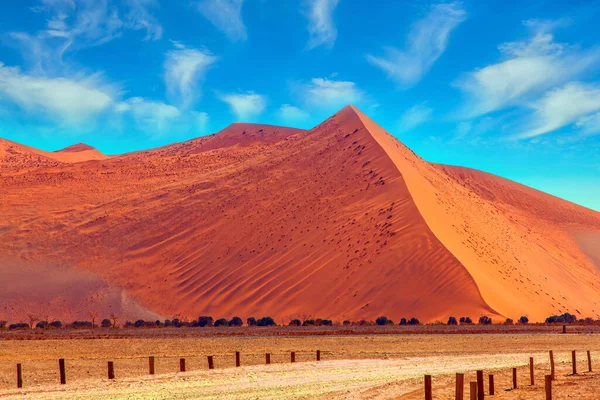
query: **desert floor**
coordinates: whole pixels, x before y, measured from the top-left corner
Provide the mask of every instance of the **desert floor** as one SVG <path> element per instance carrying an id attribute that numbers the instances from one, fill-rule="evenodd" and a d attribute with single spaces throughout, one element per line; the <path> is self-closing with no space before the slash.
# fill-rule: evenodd
<path id="1" fill-rule="evenodd" d="M 499 334 L 422 334 L 286 336 L 218 337 L 121 337 L 31 340 L 0 340 L 0 398 L 71 399 L 238 399 L 261 398 L 394 399 L 423 399 L 423 374 L 433 374 L 433 399 L 453 399 L 455 372 L 465 372 L 465 399 L 469 398 L 468 382 L 475 380 L 476 369 L 484 369 L 487 395 L 487 373 L 494 373 L 496 385 L 496 399 L 545 399 L 543 376 L 549 373 L 548 349 L 555 353 L 557 379 L 554 383 L 554 399 L 600 399 L 600 374 L 588 373 L 586 351 L 590 349 L 595 367 L 600 371 L 600 335 L 581 333 L 504 333 Z M 60 386 L 57 358 L 66 358 L 67 384 Z M 16 365 L 19 361 L 23 365 L 24 389 L 16 389 Z M 571 350 L 577 350 L 579 375 L 571 376 Z M 529 357 L 534 357 L 536 383 L 531 387 L 529 381 Z M 518 367 L 518 390 L 505 391 L 512 384 L 512 367 Z M 156 375 L 148 375 L 148 355 L 156 356 Z M 107 363 L 114 360 L 116 380 L 107 380 Z M 178 373 L 180 357 L 186 358 L 187 373 Z M 214 355 L 215 370 L 208 370 L 206 355 Z M 241 351 L 241 367 L 235 368 L 235 351 Z M 271 353 L 271 365 L 264 365 L 266 351 Z M 322 361 L 315 362 L 315 351 L 321 350 Z M 290 351 L 296 351 L 296 363 L 290 363 Z"/>

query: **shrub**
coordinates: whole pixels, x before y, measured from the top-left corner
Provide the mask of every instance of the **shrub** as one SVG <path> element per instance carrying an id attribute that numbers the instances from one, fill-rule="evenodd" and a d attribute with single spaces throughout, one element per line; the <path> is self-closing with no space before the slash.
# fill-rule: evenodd
<path id="1" fill-rule="evenodd" d="M 470 317 L 461 317 L 460 319 L 460 323 L 461 325 L 464 324 L 469 325 L 467 324 L 472 324 L 472 321 Z"/>
<path id="2" fill-rule="evenodd" d="M 140 320 L 135 321 L 134 327 L 135 326 L 137 328 L 145 327 L 146 323 L 145 321 L 140 319 Z"/>
<path id="3" fill-rule="evenodd" d="M 7 324 L 7 321 L 3 320 L 0 320 L 0 329 L 2 329 L 6 328 Z"/>
<path id="4" fill-rule="evenodd" d="M 458 325 L 457 319 L 453 316 L 450 316 L 448 320 L 447 325 Z"/>
<path id="5" fill-rule="evenodd" d="M 124 325 L 125 328 L 130 328 L 134 327 L 134 323 L 130 321 L 126 321 Z"/>
<path id="6" fill-rule="evenodd" d="M 270 317 L 267 316 L 262 318 L 257 321 L 257 326 L 274 326 L 276 325 L 274 319 Z"/>
<path id="7" fill-rule="evenodd" d="M 513 325 L 514 323 L 514 322 L 511 318 L 507 318 L 504 323 L 506 325 Z"/>
<path id="8" fill-rule="evenodd" d="M 47 329 L 48 325 L 49 325 L 47 321 L 40 321 L 36 324 L 36 328 L 39 329 Z"/>
<path id="9" fill-rule="evenodd" d="M 322 319 L 324 320 L 320 320 L 320 325 L 327 326 L 332 326 L 333 324 L 332 320 L 326 319 Z"/>
<path id="10" fill-rule="evenodd" d="M 221 319 L 217 319 L 214 323 L 215 328 L 216 327 L 225 326 L 229 326 L 229 323 L 227 319 L 225 318 L 219 318 Z"/>
<path id="11" fill-rule="evenodd" d="M 246 321 L 248 326 L 256 326 L 257 324 L 257 322 L 255 318 L 254 317 L 250 317 L 246 319 L 248 320 Z"/>
<path id="12" fill-rule="evenodd" d="M 549 317 L 546 319 L 546 323 L 573 323 L 577 321 L 577 317 L 576 316 L 569 313 L 564 313 L 564 314 L 557 316 L 556 315 Z"/>
<path id="13" fill-rule="evenodd" d="M 343 323 L 344 326 L 347 326 L 352 324 L 350 320 L 344 320 Z"/>
<path id="14" fill-rule="evenodd" d="M 393 324 L 393 321 L 389 319 L 385 316 L 381 316 L 376 319 L 376 324 L 380 326 L 389 325 Z"/>
<path id="15" fill-rule="evenodd" d="M 174 318 L 171 322 L 172 322 L 172 326 L 177 327 L 178 327 L 178 328 L 182 326 L 181 322 L 178 318 Z"/>
<path id="16" fill-rule="evenodd" d="M 408 325 L 419 325 L 420 323 L 420 322 L 417 318 L 413 317 L 409 319 L 407 322 Z"/>
<path id="17" fill-rule="evenodd" d="M 294 319 L 290 321 L 289 326 L 301 326 L 302 324 L 302 322 L 298 319 Z"/>
<path id="18" fill-rule="evenodd" d="M 316 321 L 312 319 L 309 319 L 305 320 L 302 324 L 302 326 L 314 326 L 316 325 Z"/>
<path id="19" fill-rule="evenodd" d="M 164 322 L 164 326 L 167 327 L 171 327 L 172 325 L 172 324 L 171 320 L 167 319 Z"/>
<path id="20" fill-rule="evenodd" d="M 213 325 L 214 320 L 213 319 L 211 316 L 200 316 L 198 319 L 198 326 L 201 327 L 212 327 Z"/>
<path id="21" fill-rule="evenodd" d="M 30 325 L 27 323 L 17 323 L 13 324 L 10 324 L 9 326 L 9 330 L 17 330 L 30 329 Z"/>
<path id="22" fill-rule="evenodd" d="M 529 320 L 527 316 L 521 316 L 518 321 L 521 324 L 528 324 Z"/>
<path id="23" fill-rule="evenodd" d="M 489 317 L 484 315 L 479 318 L 479 324 L 482 325 L 487 325 L 492 324 L 492 319 Z"/>
<path id="24" fill-rule="evenodd" d="M 228 322 L 229 326 L 234 326 L 239 327 L 243 325 L 243 320 L 239 317 L 235 316 Z"/>
<path id="25" fill-rule="evenodd" d="M 94 328 L 92 322 L 88 321 L 74 321 L 67 327 L 74 329 L 90 329 Z"/>
<path id="26" fill-rule="evenodd" d="M 401 318 L 400 323 L 399 321 L 399 325 L 407 325 L 407 319 L 405 318 Z"/>
<path id="27" fill-rule="evenodd" d="M 104 328 L 110 328 L 112 325 L 112 323 L 110 319 L 109 319 L 106 318 L 101 321 L 101 327 Z"/>
<path id="28" fill-rule="evenodd" d="M 58 329 L 62 328 L 62 322 L 58 320 L 54 320 L 56 321 L 52 321 L 49 325 L 53 328 Z"/>

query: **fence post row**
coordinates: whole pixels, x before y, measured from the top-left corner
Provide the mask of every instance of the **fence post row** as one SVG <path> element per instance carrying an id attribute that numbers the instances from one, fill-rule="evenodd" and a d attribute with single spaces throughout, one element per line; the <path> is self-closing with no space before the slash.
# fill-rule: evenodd
<path id="1" fill-rule="evenodd" d="M 208 360 L 208 366 L 210 370 L 214 369 L 214 363 L 213 356 L 207 356 Z"/>
<path id="2" fill-rule="evenodd" d="M 180 372 L 186 372 L 186 362 L 185 358 L 180 358 Z"/>
<path id="3" fill-rule="evenodd" d="M 477 400 L 477 382 L 470 382 L 470 400 Z"/>
<path id="4" fill-rule="evenodd" d="M 534 358 L 532 357 L 530 357 L 530 382 L 531 386 L 534 386 L 535 382 L 534 373 Z"/>
<path id="5" fill-rule="evenodd" d="M 240 367 L 241 363 L 240 358 L 240 352 L 238 351 L 237 350 L 235 354 L 236 362 L 236 367 Z"/>
<path id="6" fill-rule="evenodd" d="M 551 371 L 550 377 L 551 375 L 552 380 L 555 380 L 555 366 L 554 361 L 553 352 L 551 349 L 549 352 L 550 361 Z"/>
<path id="7" fill-rule="evenodd" d="M 517 381 L 517 368 L 513 368 L 513 375 L 512 373 L 513 379 L 513 389 L 517 389 L 518 388 Z"/>
<path id="8" fill-rule="evenodd" d="M 545 378 L 545 386 L 546 400 L 552 400 L 552 382 L 553 378 L 552 375 L 546 375 Z"/>
<path id="9" fill-rule="evenodd" d="M 113 361 L 108 361 L 108 379 L 111 380 L 115 379 L 114 369 L 114 365 Z"/>
<path id="10" fill-rule="evenodd" d="M 572 352 L 572 367 L 573 375 L 576 375 L 577 373 L 577 365 L 576 356 L 576 352 L 574 349 Z"/>
<path id="11" fill-rule="evenodd" d="M 155 360 L 154 356 L 150 356 L 149 359 L 149 373 L 150 375 L 154 375 L 155 373 Z"/>
<path id="12" fill-rule="evenodd" d="M 320 350 L 317 350 L 316 353 L 316 361 L 320 361 L 321 357 L 321 353 Z"/>
<path id="13" fill-rule="evenodd" d="M 266 364 L 271 364 L 270 353 L 266 353 L 265 356 Z"/>
<path id="14" fill-rule="evenodd" d="M 588 367 L 588 371 L 591 372 L 592 372 L 592 367 L 591 354 L 589 350 L 587 351 Z"/>

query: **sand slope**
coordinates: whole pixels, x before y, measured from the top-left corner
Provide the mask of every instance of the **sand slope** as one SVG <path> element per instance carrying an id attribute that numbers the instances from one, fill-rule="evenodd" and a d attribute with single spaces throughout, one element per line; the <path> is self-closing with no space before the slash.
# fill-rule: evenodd
<path id="1" fill-rule="evenodd" d="M 416 316 L 424 321 L 445 320 L 449 315 L 478 317 L 483 314 L 516 318 L 525 313 L 535 320 L 563 310 L 594 316 L 600 296 L 600 274 L 572 236 L 573 231 L 600 232 L 600 214 L 516 184 L 481 172 L 426 163 L 351 105 L 310 131 L 253 124 L 234 124 L 217 134 L 156 149 L 84 163 L 53 165 L 0 175 L 0 192 L 6 195 L 0 203 L 0 254 L 19 257 L 27 262 L 73 266 L 96 273 L 109 284 L 122 288 L 141 305 L 165 316 L 195 317 L 204 313 L 219 317 L 266 315 L 281 318 L 303 315 L 340 319 L 374 318 L 382 313 L 393 318 Z"/>

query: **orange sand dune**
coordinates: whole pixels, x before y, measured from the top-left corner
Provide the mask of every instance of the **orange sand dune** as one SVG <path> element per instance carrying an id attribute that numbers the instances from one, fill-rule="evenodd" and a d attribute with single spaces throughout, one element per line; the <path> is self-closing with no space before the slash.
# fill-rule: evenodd
<path id="1" fill-rule="evenodd" d="M 585 232 L 586 248 L 592 248 L 600 230 L 600 214 L 504 179 L 476 171 L 427 163 L 350 105 L 310 131 L 264 125 L 235 124 L 214 135 L 155 149 L 85 163 L 52 165 L 0 174 L 0 253 L 33 264 L 63 265 L 93 272 L 114 287 L 119 287 L 139 304 L 163 316 L 196 317 L 202 313 L 218 317 L 270 315 L 278 319 L 302 314 L 335 319 L 415 316 L 424 321 L 445 320 L 449 315 L 478 317 L 484 313 L 497 319 L 528 314 L 534 321 L 565 310 L 584 316 L 597 316 L 596 304 L 600 299 L 600 274 L 576 233 Z"/>

